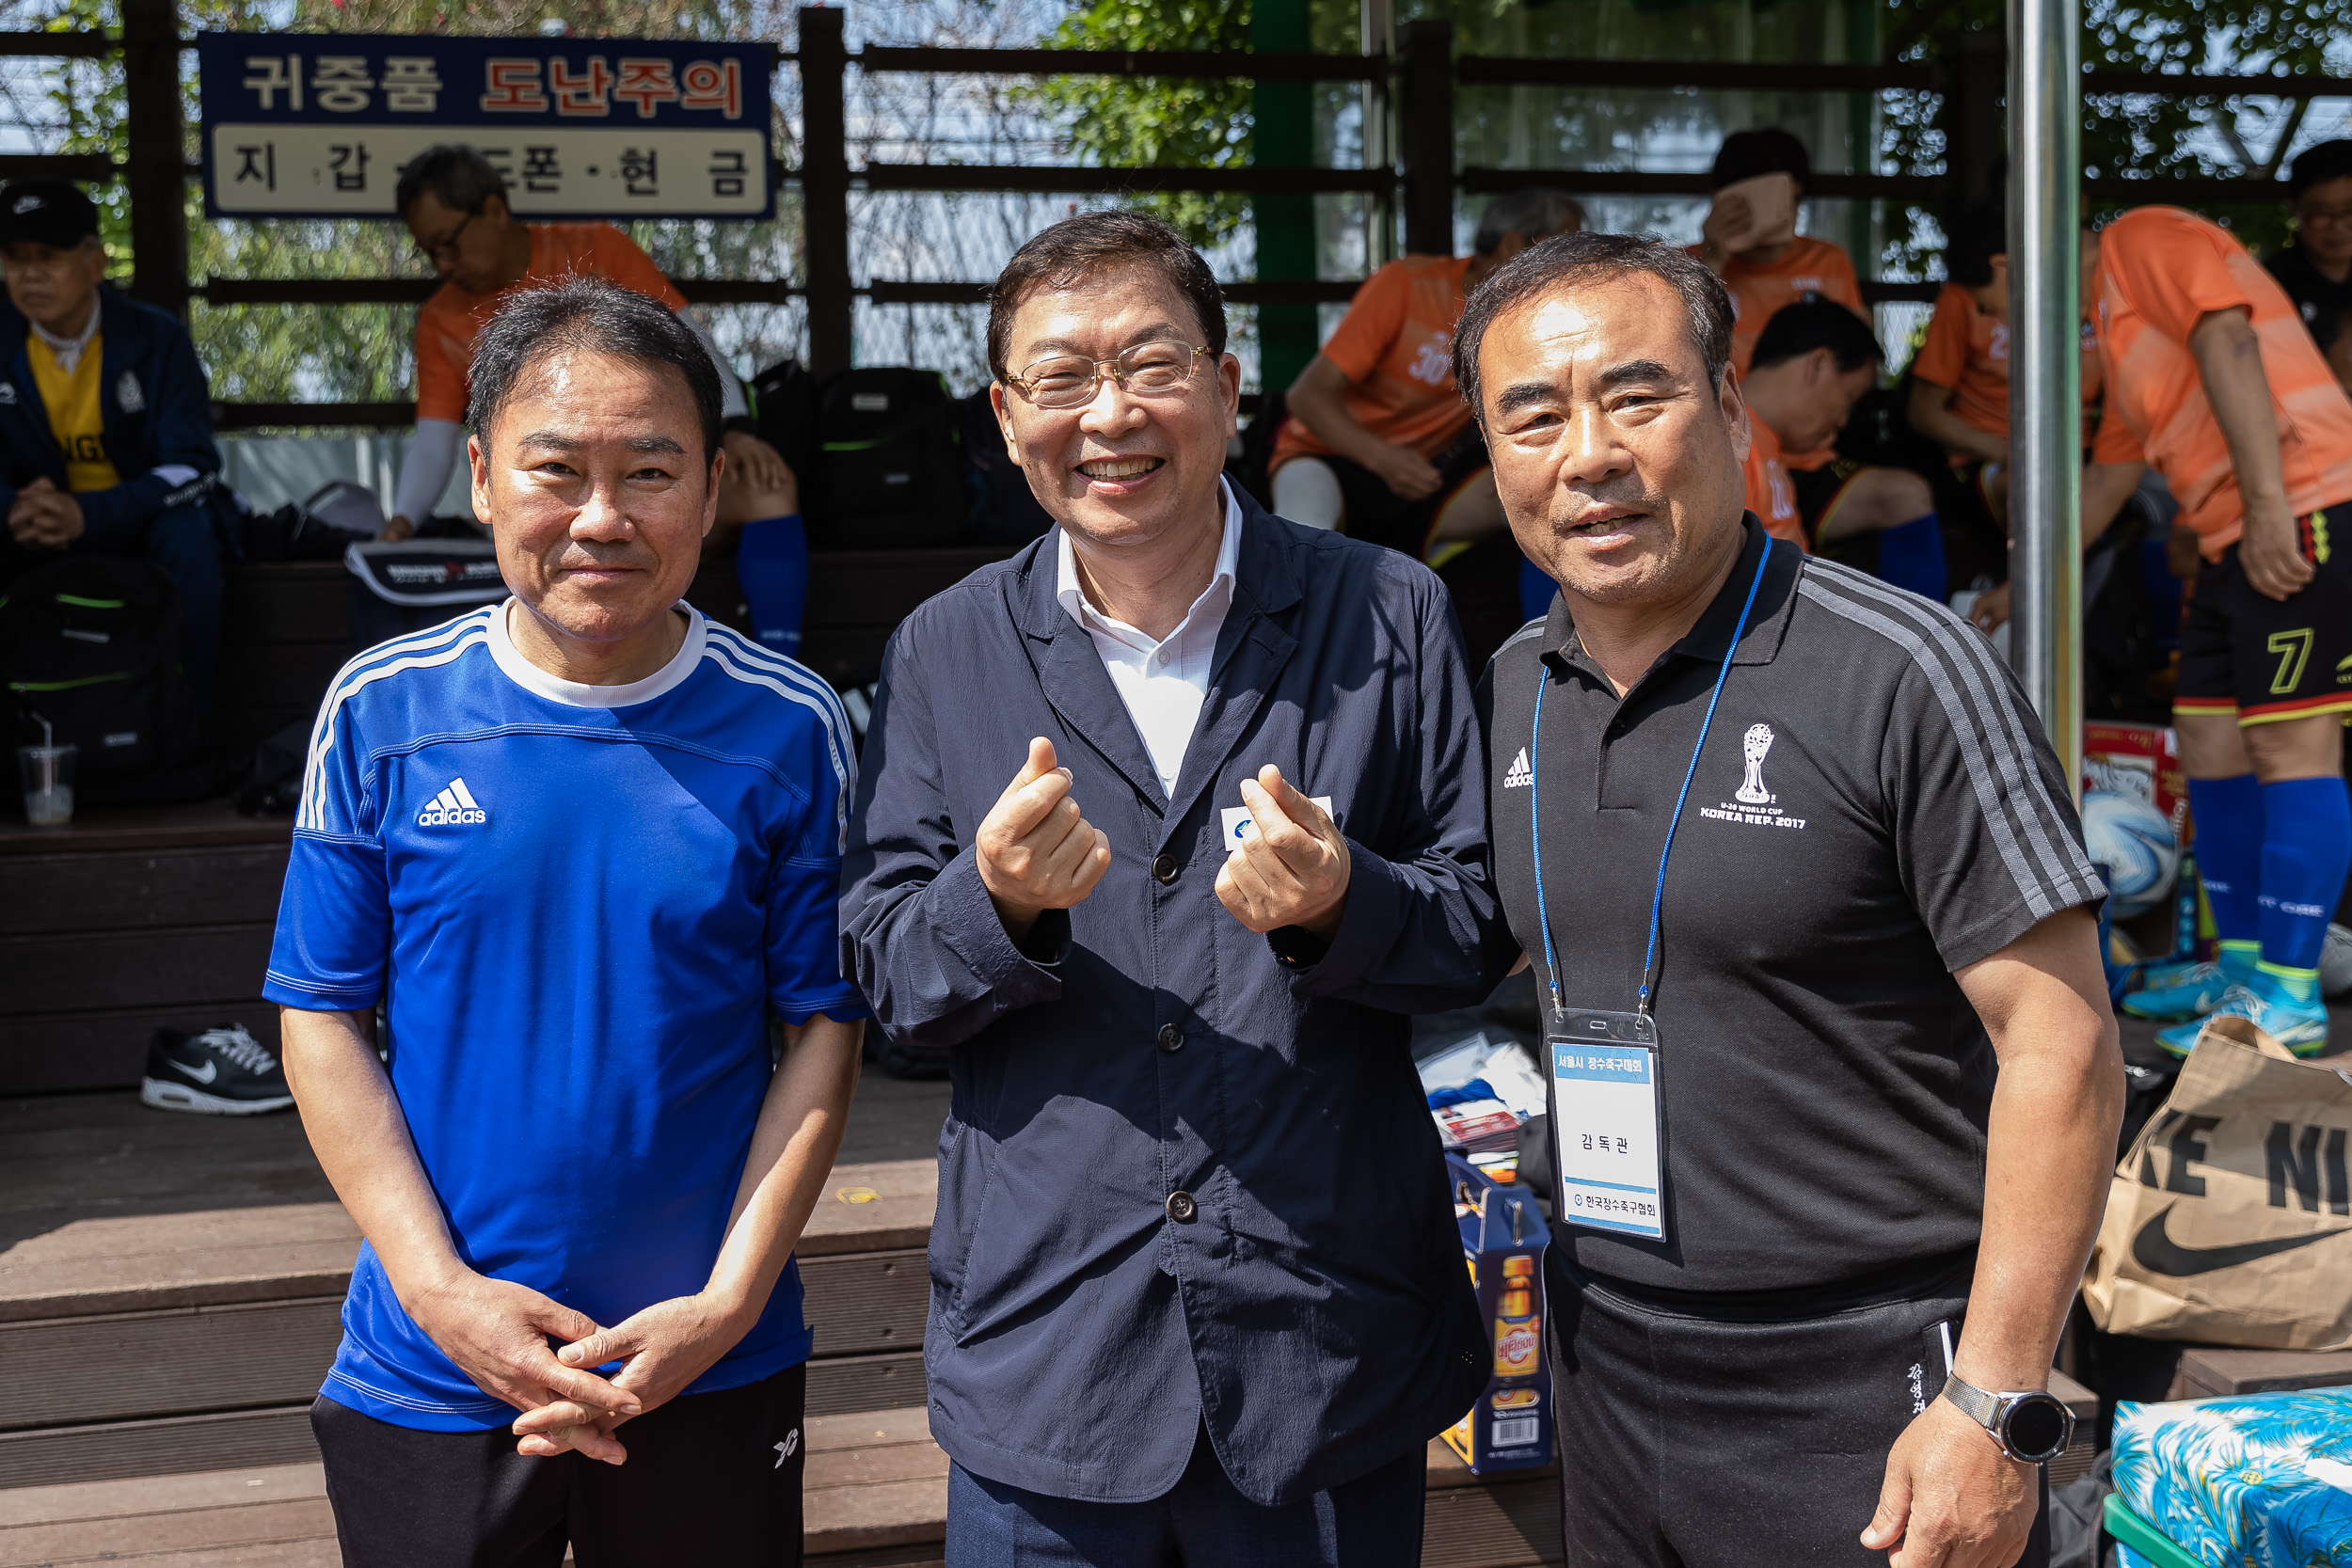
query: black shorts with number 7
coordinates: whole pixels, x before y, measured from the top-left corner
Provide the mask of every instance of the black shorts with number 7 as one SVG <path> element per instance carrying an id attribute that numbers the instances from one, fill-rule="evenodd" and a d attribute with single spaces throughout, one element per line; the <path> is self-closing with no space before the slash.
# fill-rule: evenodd
<path id="1" fill-rule="evenodd" d="M 2314 569 L 2312 579 L 2284 602 L 2265 597 L 2248 581 L 2234 544 L 2200 573 L 2182 627 L 2182 648 L 2174 714 L 2233 714 L 2242 726 L 2352 711 L 2352 503 L 2321 509 L 2296 520 L 2298 548 Z"/>

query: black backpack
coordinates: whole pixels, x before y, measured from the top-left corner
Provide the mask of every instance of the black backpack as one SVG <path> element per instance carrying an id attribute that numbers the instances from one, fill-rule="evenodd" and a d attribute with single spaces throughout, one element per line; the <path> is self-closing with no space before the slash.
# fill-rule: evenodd
<path id="1" fill-rule="evenodd" d="M 1008 452 L 987 387 L 955 404 L 961 452 L 967 474 L 966 538 L 972 543 L 1017 547 L 1041 536 L 1052 528 L 1053 518 L 1037 500 L 1024 470 Z"/>
<path id="2" fill-rule="evenodd" d="M 804 513 L 818 479 L 816 459 L 818 392 L 815 377 L 795 359 L 787 358 L 755 375 L 749 388 L 758 436 L 776 451 L 792 472 L 802 491 Z"/>
<path id="3" fill-rule="evenodd" d="M 56 742 L 77 746 L 75 792 L 82 804 L 143 803 L 202 799 L 218 784 L 214 758 L 202 736 L 199 711 L 181 664 L 182 617 L 175 586 L 161 568 L 141 561 L 73 556 L 19 578 L 0 600 L 0 676 L 5 676 L 16 744 L 40 744 L 44 719 Z"/>
<path id="4" fill-rule="evenodd" d="M 892 548 L 944 544 L 962 530 L 966 503 L 954 403 L 944 378 L 934 372 L 876 366 L 848 371 L 826 384 L 819 403 L 819 505 L 809 512 L 811 544 L 833 548 Z"/>

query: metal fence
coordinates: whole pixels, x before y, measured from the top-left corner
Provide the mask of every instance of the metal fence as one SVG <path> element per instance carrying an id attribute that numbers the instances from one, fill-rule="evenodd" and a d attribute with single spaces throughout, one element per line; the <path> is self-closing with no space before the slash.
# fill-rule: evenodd
<path id="1" fill-rule="evenodd" d="M 1859 93 L 1938 91 L 1950 106 L 1946 176 L 1816 173 L 1807 196 L 1917 204 L 1965 202 L 1986 196 L 2004 144 L 2001 106 L 2008 65 L 1996 40 L 1966 43 L 1936 65 L 1630 61 L 1454 55 L 1452 24 L 1418 21 L 1402 28 L 1395 55 L 846 46 L 843 10 L 813 6 L 799 10 L 799 49 L 777 54 L 802 76 L 802 163 L 778 177 L 800 190 L 805 287 L 782 279 L 675 278 L 692 304 L 772 304 L 805 296 L 810 369 L 821 376 L 850 365 L 853 299 L 882 305 L 970 305 L 986 297 L 983 281 L 853 280 L 849 252 L 850 190 L 1096 195 L 1193 191 L 1275 197 L 1359 192 L 1400 209 L 1406 250 L 1441 254 L 1452 250 L 1456 195 L 1499 192 L 1543 182 L 1585 195 L 1707 195 L 1704 174 L 1622 170 L 1456 167 L 1454 94 L 1458 87 L 1648 87 Z M 1010 166 L 848 161 L 844 82 L 850 70 L 871 72 L 1361 82 L 1383 101 L 1395 139 L 1394 162 L 1356 168 Z M 192 298 L 216 305 L 420 304 L 437 285 L 417 278 L 247 279 L 187 277 L 184 185 L 202 172 L 186 159 L 179 57 L 194 41 L 181 37 L 174 0 L 121 0 L 121 32 L 0 32 L 0 55 L 121 59 L 129 106 L 122 163 L 99 155 L 0 155 L 0 180 L 36 174 L 96 182 L 121 178 L 129 197 L 135 295 L 183 316 Z M 2352 97 L 2352 77 L 2228 76 L 2089 71 L 2082 78 L 2085 95 Z M 218 403 L 216 426 L 405 426 L 414 418 L 410 403 Z M 2283 182 L 2255 179 L 2104 178 L 2084 182 L 2094 200 L 2195 204 L 2280 199 Z M 1347 280 L 1263 280 L 1224 286 L 1234 304 L 1281 306 L 1345 302 L 1359 285 Z M 1869 302 L 1932 299 L 1938 283 L 1864 281 Z"/>

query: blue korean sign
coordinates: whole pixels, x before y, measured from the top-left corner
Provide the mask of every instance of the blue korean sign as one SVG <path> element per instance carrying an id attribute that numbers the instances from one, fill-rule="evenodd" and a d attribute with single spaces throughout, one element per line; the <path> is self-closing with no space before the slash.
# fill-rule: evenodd
<path id="1" fill-rule="evenodd" d="M 393 192 L 402 168 L 430 145 L 459 141 L 478 146 L 508 179 L 512 210 L 526 218 L 770 217 L 773 210 L 770 77 L 773 54 L 767 45 L 564 38 L 508 40 L 378 36 L 215 33 L 199 37 L 202 149 L 208 214 L 225 217 L 394 217 Z"/>

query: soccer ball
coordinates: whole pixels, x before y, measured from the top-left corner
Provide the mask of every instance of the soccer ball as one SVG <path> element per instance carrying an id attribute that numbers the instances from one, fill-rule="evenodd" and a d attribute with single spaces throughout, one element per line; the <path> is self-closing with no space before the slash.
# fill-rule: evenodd
<path id="1" fill-rule="evenodd" d="M 2086 845 L 2090 858 L 2105 866 L 2112 894 L 2111 912 L 2118 918 L 2130 918 L 2154 908 L 2170 895 L 2177 877 L 2180 850 L 2168 818 L 2152 803 L 2132 795 L 2094 789 L 2084 798 L 2083 819 Z"/>
<path id="2" fill-rule="evenodd" d="M 2333 999 L 2352 990 L 2352 930 L 2332 922 L 2328 927 L 2319 965 L 2322 993 Z"/>

